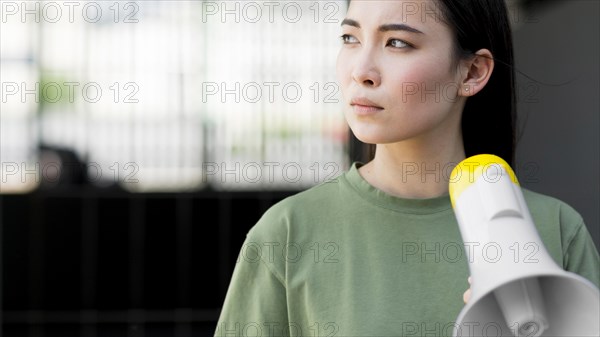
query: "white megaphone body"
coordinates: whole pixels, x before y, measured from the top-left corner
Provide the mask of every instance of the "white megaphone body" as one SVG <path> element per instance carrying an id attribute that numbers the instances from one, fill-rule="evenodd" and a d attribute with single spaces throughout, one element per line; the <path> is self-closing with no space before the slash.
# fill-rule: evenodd
<path id="1" fill-rule="evenodd" d="M 471 298 L 458 316 L 453 333 L 454 337 L 495 336 L 571 336 L 600 336 L 600 293 L 595 285 L 579 275 L 563 270 L 548 253 L 535 227 L 514 172 L 504 160 L 494 155 L 477 155 L 464 160 L 453 170 L 450 179 L 450 195 L 468 259 L 470 273 L 472 277 Z M 479 254 L 474 253 L 476 247 Z"/>

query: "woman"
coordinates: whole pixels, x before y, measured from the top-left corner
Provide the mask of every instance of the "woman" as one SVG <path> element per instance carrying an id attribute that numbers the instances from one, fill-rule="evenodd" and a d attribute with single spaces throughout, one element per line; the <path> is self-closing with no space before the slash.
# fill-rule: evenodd
<path id="1" fill-rule="evenodd" d="M 345 116 L 355 136 L 366 144 L 376 144 L 375 156 L 367 163 L 355 162 L 349 170 L 337 178 L 286 199 L 270 208 L 248 234 L 238 260 L 216 331 L 217 336 L 275 336 L 279 335 L 356 336 L 449 336 L 462 306 L 467 284 L 468 268 L 460 235 L 448 194 L 448 176 L 453 167 L 468 156 L 480 153 L 496 154 L 512 164 L 514 153 L 515 100 L 512 43 L 506 7 L 502 0 L 353 1 L 342 24 L 342 46 L 338 58 L 337 73 L 346 104 Z M 525 197 L 544 244 L 558 264 L 589 279 L 598 286 L 598 253 L 579 214 L 560 201 L 525 190 Z"/>

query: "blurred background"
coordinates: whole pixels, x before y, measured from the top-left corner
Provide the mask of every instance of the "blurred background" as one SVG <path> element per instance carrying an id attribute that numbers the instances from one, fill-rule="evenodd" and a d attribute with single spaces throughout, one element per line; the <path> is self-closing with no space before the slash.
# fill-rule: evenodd
<path id="1" fill-rule="evenodd" d="M 340 24 L 348 3 L 340 1 L 1 1 L 0 44 L 0 323 L 2 336 L 212 336 L 238 252 L 247 231 L 273 203 L 345 172 L 354 160 L 364 160 L 364 147 L 351 135 L 341 111 L 341 96 L 335 80 L 335 61 L 340 45 Z M 599 2 L 590 0 L 546 1 L 509 1 L 515 41 L 520 136 L 515 167 L 524 187 L 560 198 L 575 207 L 583 216 L 596 244 L 600 248 L 599 209 L 600 135 Z"/>

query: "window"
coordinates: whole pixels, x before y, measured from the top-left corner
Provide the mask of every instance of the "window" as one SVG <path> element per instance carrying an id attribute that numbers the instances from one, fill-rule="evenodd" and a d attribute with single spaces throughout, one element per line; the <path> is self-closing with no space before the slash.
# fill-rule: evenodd
<path id="1" fill-rule="evenodd" d="M 103 186 L 115 183 L 133 192 L 166 191 L 191 191 L 210 186 L 218 190 L 273 189 L 303 189 L 333 177 L 349 167 L 345 152 L 348 130 L 341 111 L 341 97 L 335 78 L 335 60 L 339 46 L 339 23 L 345 11 L 346 1 L 285 1 L 263 2 L 227 1 L 89 1 L 73 2 L 3 2 L 1 41 L 2 92 L 1 133 L 2 192 L 28 191 L 45 181 L 52 182 L 65 167 L 45 149 L 67 149 L 77 155 L 90 183 Z"/>

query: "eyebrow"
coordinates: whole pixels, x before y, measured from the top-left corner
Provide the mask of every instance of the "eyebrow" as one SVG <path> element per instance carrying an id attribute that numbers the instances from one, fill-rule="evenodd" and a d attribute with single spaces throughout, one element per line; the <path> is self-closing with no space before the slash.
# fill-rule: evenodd
<path id="1" fill-rule="evenodd" d="M 423 34 L 421 31 L 408 25 L 404 24 L 385 24 L 380 26 L 379 25 L 378 31 L 380 32 L 397 31 L 406 31 L 414 33 Z M 356 21 L 352 19 L 347 19 L 347 18 L 342 21 L 341 25 L 347 25 L 352 26 L 357 28 L 361 28 L 360 24 Z"/>

